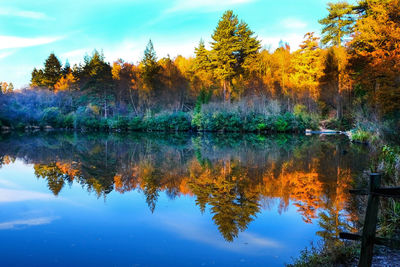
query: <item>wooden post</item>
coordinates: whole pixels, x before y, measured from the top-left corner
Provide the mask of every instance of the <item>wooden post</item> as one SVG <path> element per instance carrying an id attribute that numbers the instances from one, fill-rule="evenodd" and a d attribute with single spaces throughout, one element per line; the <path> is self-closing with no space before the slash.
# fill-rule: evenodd
<path id="1" fill-rule="evenodd" d="M 374 191 L 379 188 L 381 181 L 381 174 L 377 173 L 370 173 L 370 180 L 369 189 L 370 193 L 368 199 L 368 203 L 366 212 L 364 225 L 361 240 L 361 253 L 358 267 L 370 267 L 372 263 L 373 249 L 375 238 L 377 219 L 378 210 L 379 202 L 379 196 L 373 194 Z"/>

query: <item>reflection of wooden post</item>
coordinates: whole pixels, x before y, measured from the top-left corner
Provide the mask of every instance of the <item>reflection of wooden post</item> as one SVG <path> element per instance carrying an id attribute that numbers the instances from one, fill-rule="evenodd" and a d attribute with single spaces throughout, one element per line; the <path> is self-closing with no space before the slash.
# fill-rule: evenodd
<path id="1" fill-rule="evenodd" d="M 375 238 L 376 227 L 379 202 L 379 196 L 372 194 L 379 188 L 381 181 L 381 174 L 375 173 L 370 173 L 370 182 L 369 189 L 370 193 L 368 199 L 368 203 L 366 212 L 365 219 L 361 241 L 361 252 L 359 264 L 359 267 L 364 267 L 371 266 L 372 262 L 373 253 L 373 249 Z"/>

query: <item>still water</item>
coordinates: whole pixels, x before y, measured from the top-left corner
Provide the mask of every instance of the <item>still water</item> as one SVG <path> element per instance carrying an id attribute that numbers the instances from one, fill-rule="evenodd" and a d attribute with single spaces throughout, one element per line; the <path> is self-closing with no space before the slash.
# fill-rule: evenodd
<path id="1" fill-rule="evenodd" d="M 6 266 L 249 266 L 281 266 L 288 263 L 312 242 L 320 242 L 335 235 L 345 228 L 352 228 L 357 219 L 348 189 L 353 187 L 353 180 L 366 168 L 367 160 L 365 147 L 352 145 L 341 136 L 295 136 L 287 135 L 265 136 L 257 135 L 107 134 L 52 133 L 18 134 L 0 134 L 0 242 L 1 265 Z"/>

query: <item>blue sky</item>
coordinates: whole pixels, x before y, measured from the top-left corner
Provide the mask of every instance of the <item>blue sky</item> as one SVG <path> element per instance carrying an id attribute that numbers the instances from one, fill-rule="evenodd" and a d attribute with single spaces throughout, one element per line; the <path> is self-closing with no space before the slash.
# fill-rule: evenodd
<path id="1" fill-rule="evenodd" d="M 223 11 L 231 8 L 240 18 L 247 22 L 252 30 L 257 34 L 263 45 L 272 49 L 276 48 L 280 40 L 286 41 L 295 49 L 306 32 L 312 31 L 319 33 L 321 28 L 317 20 L 327 15 L 326 4 L 329 0 L 185 0 L 63 0 L 0 0 L 0 81 L 13 82 L 17 88 L 28 85 L 33 67 L 42 67 L 45 58 L 53 51 L 63 63 L 68 59 L 72 65 L 81 61 L 86 53 L 91 53 L 94 49 L 103 50 L 106 60 L 112 62 L 120 57 L 129 62 L 139 62 L 149 38 L 153 41 L 158 57 L 169 55 L 173 57 L 179 54 L 186 56 L 193 55 L 194 48 L 202 37 L 207 43 Z"/>

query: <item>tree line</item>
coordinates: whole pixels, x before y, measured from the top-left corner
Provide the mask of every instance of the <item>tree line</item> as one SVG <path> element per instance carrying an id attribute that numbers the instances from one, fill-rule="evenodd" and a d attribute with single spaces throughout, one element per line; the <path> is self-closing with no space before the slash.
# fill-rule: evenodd
<path id="1" fill-rule="evenodd" d="M 71 67 L 68 61 L 63 65 L 53 52 L 47 59 L 42 69 L 33 69 L 30 87 L 37 92 L 47 90 L 62 96 L 63 105 L 60 112 L 66 114 L 73 112 L 89 113 L 96 117 L 108 118 L 118 116 L 149 116 L 163 111 L 200 113 L 208 110 L 208 102 L 216 102 L 228 106 L 241 101 L 247 104 L 276 101 L 280 107 L 281 112 L 293 112 L 296 108 L 334 123 L 350 127 L 362 118 L 399 119 L 400 84 L 400 5 L 399 0 L 360 0 L 354 6 L 346 2 L 329 3 L 327 16 L 318 22 L 323 26 L 320 39 L 314 32 L 306 33 L 299 49 L 294 51 L 287 43 L 283 43 L 274 51 L 262 47 L 261 42 L 249 26 L 230 10 L 226 11 L 219 20 L 208 46 L 202 39 L 194 50 L 196 56 L 187 58 L 182 56 L 158 58 L 151 39 L 145 49 L 143 58 L 137 65 L 120 59 L 111 64 L 106 61 L 103 54 L 96 50 L 90 55 L 85 56 L 84 61 Z"/>

